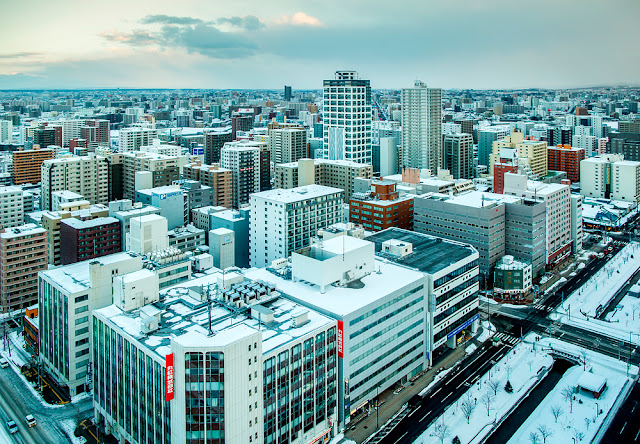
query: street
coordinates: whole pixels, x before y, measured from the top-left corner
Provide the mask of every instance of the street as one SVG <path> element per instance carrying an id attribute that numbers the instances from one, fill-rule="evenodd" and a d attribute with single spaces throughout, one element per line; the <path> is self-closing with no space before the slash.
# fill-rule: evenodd
<path id="1" fill-rule="evenodd" d="M 640 386 L 637 382 L 625 403 L 620 408 L 617 414 L 603 438 L 602 443 L 614 443 L 612 442 L 629 443 L 640 442 L 640 423 L 637 418 L 640 414 Z"/>

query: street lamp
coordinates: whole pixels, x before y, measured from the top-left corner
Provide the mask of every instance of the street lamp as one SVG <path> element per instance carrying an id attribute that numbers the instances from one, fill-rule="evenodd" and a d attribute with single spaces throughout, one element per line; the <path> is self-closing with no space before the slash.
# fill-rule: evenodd
<path id="1" fill-rule="evenodd" d="M 627 378 L 629 375 L 630 362 L 632 351 L 632 344 L 631 339 L 632 341 L 632 335 L 636 335 L 640 336 L 640 334 L 638 333 L 634 333 L 630 331 L 629 334 L 630 339 L 629 340 L 629 351 L 627 367 Z"/>
<path id="2" fill-rule="evenodd" d="M 596 414 L 598 417 L 599 413 L 599 407 L 598 402 L 594 403 L 596 404 Z"/>

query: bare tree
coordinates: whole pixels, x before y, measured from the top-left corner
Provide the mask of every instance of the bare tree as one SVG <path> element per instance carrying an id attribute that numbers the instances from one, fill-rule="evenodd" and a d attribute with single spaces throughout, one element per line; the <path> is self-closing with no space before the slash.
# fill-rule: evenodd
<path id="1" fill-rule="evenodd" d="M 580 351 L 580 357 L 582 358 L 583 362 L 583 370 L 587 371 L 586 370 L 587 358 L 587 352 L 585 348 L 582 348 Z"/>
<path id="2" fill-rule="evenodd" d="M 491 391 L 490 389 L 487 389 L 480 399 L 480 401 L 485 407 L 487 411 L 487 416 L 489 416 L 490 410 L 495 397 L 495 396 Z"/>
<path id="3" fill-rule="evenodd" d="M 449 433 L 449 429 L 447 425 L 443 423 L 441 424 L 437 424 L 434 429 L 433 435 L 440 439 L 441 444 L 445 443 L 444 442 L 444 440 L 448 435 Z"/>
<path id="4" fill-rule="evenodd" d="M 570 402 L 570 413 L 572 413 L 572 407 L 574 394 L 573 387 L 569 386 L 566 386 L 562 391 L 562 395 L 566 401 Z"/>
<path id="5" fill-rule="evenodd" d="M 507 376 L 507 380 L 509 380 L 511 375 L 512 367 L 511 365 L 507 365 L 506 368 Z"/>
<path id="6" fill-rule="evenodd" d="M 494 379 L 490 379 L 487 383 L 490 389 L 491 389 L 494 391 L 494 395 L 497 395 L 497 391 L 501 384 L 501 380 Z"/>
<path id="7" fill-rule="evenodd" d="M 587 431 L 588 430 L 591 423 L 591 420 L 588 418 L 584 418 L 585 423 L 586 427 Z"/>
<path id="8" fill-rule="evenodd" d="M 537 428 L 543 440 L 543 443 L 546 443 L 546 439 L 552 435 L 553 433 L 551 429 L 549 429 L 546 425 L 540 424 Z"/>
<path id="9" fill-rule="evenodd" d="M 460 404 L 461 411 L 468 424 L 475 408 L 475 404 L 471 397 L 467 395 L 462 401 L 461 406 Z"/>
<path id="10" fill-rule="evenodd" d="M 564 413 L 562 408 L 561 406 L 556 404 L 551 406 L 551 412 L 555 420 L 555 423 L 557 423 L 559 417 Z"/>
<path id="11" fill-rule="evenodd" d="M 530 439 L 531 444 L 539 444 L 539 438 L 537 433 L 535 432 L 531 432 L 529 436 L 529 441 Z"/>
<path id="12" fill-rule="evenodd" d="M 581 441 L 584 437 L 584 433 L 579 430 L 580 429 L 574 428 L 573 429 L 573 435 L 575 438 L 575 440 L 576 442 Z"/>
<path id="13" fill-rule="evenodd" d="M 632 308 L 632 321 L 635 321 L 635 315 L 636 313 L 640 313 L 640 303 L 636 303 Z"/>

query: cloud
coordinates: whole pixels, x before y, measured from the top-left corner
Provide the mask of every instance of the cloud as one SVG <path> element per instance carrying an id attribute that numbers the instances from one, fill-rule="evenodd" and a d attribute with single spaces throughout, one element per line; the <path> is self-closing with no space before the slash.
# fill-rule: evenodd
<path id="1" fill-rule="evenodd" d="M 106 32 L 99 34 L 102 37 L 109 41 L 127 44 L 134 46 L 142 46 L 154 44 L 157 38 L 152 34 L 147 31 L 139 30 L 135 30 L 130 33 L 118 32 L 114 31 L 112 32 Z"/>
<path id="2" fill-rule="evenodd" d="M 171 16 L 165 15 L 148 15 L 142 19 L 139 23 L 146 24 L 153 24 L 176 25 L 192 25 L 205 23 L 206 22 L 198 18 L 188 17 Z"/>
<path id="3" fill-rule="evenodd" d="M 241 17 L 237 16 L 225 18 L 219 18 L 217 21 L 218 24 L 229 24 L 233 26 L 247 30 L 257 30 L 265 27 L 264 23 L 262 23 L 258 17 L 251 15 Z"/>
<path id="4" fill-rule="evenodd" d="M 287 15 L 283 15 L 279 18 L 274 21 L 279 24 L 299 26 L 306 26 L 319 27 L 324 25 L 320 20 L 303 12 L 297 12 L 291 16 Z"/>
<path id="5" fill-rule="evenodd" d="M 161 33 L 161 38 L 165 45 L 172 46 L 181 47 L 192 53 L 199 53 L 210 57 L 219 58 L 236 58 L 245 57 L 252 54 L 258 46 L 241 33 L 224 32 L 211 25 L 199 24 L 199 25 L 187 27 L 164 27 Z"/>
<path id="6" fill-rule="evenodd" d="M 43 53 L 39 52 L 17 52 L 13 53 L 8 53 L 0 54 L 0 59 L 8 59 L 21 58 L 39 56 L 43 55 Z"/>

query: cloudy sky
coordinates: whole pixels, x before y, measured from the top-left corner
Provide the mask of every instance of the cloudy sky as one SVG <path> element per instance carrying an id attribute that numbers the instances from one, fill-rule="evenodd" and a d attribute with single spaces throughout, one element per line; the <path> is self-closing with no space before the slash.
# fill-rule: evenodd
<path id="1" fill-rule="evenodd" d="M 443 88 L 505 88 L 538 87 L 559 88 L 611 84 L 640 84 L 640 59 L 637 48 L 640 41 L 640 0 L 211 0 L 101 0 L 25 0 L 15 1 L 1 0 L 0 11 L 0 89 L 23 88 L 83 88 L 92 87 L 179 88 L 280 88 L 286 83 L 297 89 L 315 89 L 337 69 L 354 69 L 371 81 L 373 88 L 400 88 L 420 79 Z"/>

